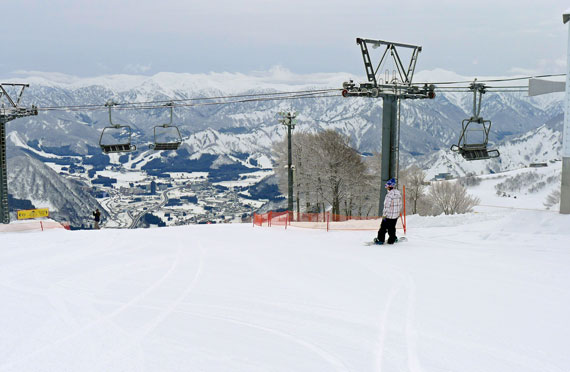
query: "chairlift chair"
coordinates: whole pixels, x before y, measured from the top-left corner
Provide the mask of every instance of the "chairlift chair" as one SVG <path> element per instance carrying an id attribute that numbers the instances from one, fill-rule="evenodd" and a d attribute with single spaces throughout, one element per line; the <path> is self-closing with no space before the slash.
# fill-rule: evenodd
<path id="1" fill-rule="evenodd" d="M 127 152 L 131 152 L 136 150 L 136 146 L 131 143 L 132 129 L 129 125 L 113 124 L 112 119 L 111 112 L 112 106 L 116 105 L 114 102 L 110 101 L 105 104 L 109 110 L 109 118 L 110 126 L 104 127 L 100 135 L 99 144 L 102 150 L 105 154 L 112 153 Z M 103 137 L 107 131 L 107 136 L 113 138 L 113 134 L 122 134 L 126 129 L 127 135 L 120 136 L 126 140 L 118 142 L 110 143 L 103 143 Z"/>
<path id="2" fill-rule="evenodd" d="M 476 83 L 476 79 L 469 87 L 474 92 L 473 109 L 473 117 L 462 120 L 462 131 L 457 145 L 451 145 L 451 151 L 457 152 L 462 155 L 464 159 L 468 161 L 477 160 L 483 160 L 500 157 L 500 152 L 496 149 L 488 150 L 488 140 L 491 124 L 491 120 L 485 120 L 479 116 L 481 108 L 481 104 L 482 96 L 485 92 L 485 85 L 481 83 Z M 477 93 L 479 93 L 479 100 L 477 105 Z"/>
<path id="3" fill-rule="evenodd" d="M 177 150 L 182 142 L 182 137 L 179 130 L 177 126 L 172 125 L 173 119 L 173 104 L 169 102 L 166 106 L 170 108 L 170 123 L 158 125 L 154 127 L 154 143 L 149 145 L 149 148 L 156 151 L 167 150 Z M 157 135 L 157 128 L 174 128 L 176 132 L 175 139 L 171 141 L 159 141 Z"/>
<path id="4" fill-rule="evenodd" d="M 500 156 L 499 151 L 495 149 L 491 150 L 487 149 L 488 141 L 488 136 L 491 125 L 491 120 L 483 120 L 483 118 L 470 118 L 462 121 L 462 130 L 458 145 L 451 145 L 451 150 L 457 152 L 462 155 L 464 159 L 469 161 L 474 160 L 482 160 L 499 157 Z M 481 140 L 475 141 L 467 139 L 474 136 L 469 136 L 469 134 L 474 134 Z"/>

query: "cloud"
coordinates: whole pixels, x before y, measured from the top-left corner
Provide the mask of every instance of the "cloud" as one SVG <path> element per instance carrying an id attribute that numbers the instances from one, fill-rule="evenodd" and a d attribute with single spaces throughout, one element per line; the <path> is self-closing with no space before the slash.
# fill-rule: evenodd
<path id="1" fill-rule="evenodd" d="M 30 77 L 38 78 L 57 83 L 68 84 L 72 84 L 80 79 L 76 76 L 72 75 L 58 72 L 50 72 L 30 70 L 16 70 L 11 72 L 11 74 L 19 77 L 26 78 L 32 78 Z"/>
<path id="2" fill-rule="evenodd" d="M 514 67 L 509 70 L 509 73 L 517 74 L 530 75 L 555 74 L 566 73 L 567 69 L 567 62 L 565 57 L 559 57 L 561 58 L 549 59 L 539 59 L 534 67 Z"/>
<path id="3" fill-rule="evenodd" d="M 123 69 L 125 72 L 133 74 L 139 74 L 147 72 L 152 69 L 151 68 L 151 64 L 127 64 Z"/>

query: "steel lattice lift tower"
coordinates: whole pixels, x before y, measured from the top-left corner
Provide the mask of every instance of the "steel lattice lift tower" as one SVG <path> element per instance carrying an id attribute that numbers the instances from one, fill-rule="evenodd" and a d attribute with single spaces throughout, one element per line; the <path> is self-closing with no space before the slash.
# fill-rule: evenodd
<path id="1" fill-rule="evenodd" d="M 0 83 L 0 171 L 0 223 L 8 224 L 10 221 L 8 199 L 7 174 L 6 133 L 5 127 L 7 122 L 19 118 L 38 114 L 37 107 L 26 108 L 20 107 L 21 98 L 25 88 L 30 86 L 27 84 Z M 15 101 L 6 90 L 6 87 L 14 87 L 20 90 Z M 9 104 L 6 108 L 4 101 Z"/>
<path id="2" fill-rule="evenodd" d="M 360 97 L 383 98 L 382 129 L 382 149 L 381 180 L 382 186 L 391 178 L 398 179 L 399 145 L 399 135 L 398 104 L 400 99 L 435 99 L 434 86 L 426 84 L 420 87 L 412 85 L 412 81 L 418 56 L 421 51 L 421 46 L 384 41 L 357 38 L 356 42 L 360 47 L 366 71 L 368 82 L 357 85 L 352 81 L 343 83 L 343 89 L 342 96 L 347 97 L 356 96 Z M 387 59 L 389 53 L 397 69 L 397 74 L 390 80 L 384 81 L 377 77 L 381 66 Z M 376 69 L 372 63 L 368 49 L 369 45 L 375 48 L 386 47 Z M 397 48 L 411 49 L 412 53 L 408 67 L 405 68 L 398 53 Z M 383 202 L 387 192 L 384 187 L 381 187 L 379 203 L 379 216 L 383 211 Z"/>

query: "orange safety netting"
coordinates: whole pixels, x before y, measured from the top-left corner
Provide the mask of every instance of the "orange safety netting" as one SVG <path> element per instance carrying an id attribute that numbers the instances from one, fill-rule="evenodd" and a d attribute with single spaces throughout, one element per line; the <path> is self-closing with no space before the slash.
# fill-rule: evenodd
<path id="1" fill-rule="evenodd" d="M 56 229 L 63 229 L 70 230 L 70 225 L 66 223 L 61 223 L 51 220 L 37 220 L 33 221 L 21 221 L 15 222 L 8 224 L 0 224 L 0 232 L 15 232 L 38 231 L 42 231 Z"/>
<path id="2" fill-rule="evenodd" d="M 270 211 L 263 214 L 258 214 L 254 213 L 252 222 L 254 226 L 266 226 L 270 227 L 274 225 L 281 226 L 292 226 L 304 228 L 334 230 L 378 230 L 382 221 L 382 217 L 376 216 L 352 216 L 333 214 L 329 212 L 315 213 L 287 212 L 289 211 L 276 212 Z M 404 231 L 404 235 L 407 232 L 406 219 L 405 186 L 403 188 L 403 210 L 396 224 L 396 228 Z"/>
<path id="3" fill-rule="evenodd" d="M 254 214 L 253 225 L 262 226 L 285 226 L 283 227 L 291 226 L 303 228 L 333 230 L 378 230 L 381 222 L 382 218 L 377 216 L 350 216 L 331 214 L 330 212 L 320 213 L 275 212 L 271 211 L 263 214 Z M 402 214 L 397 223 L 396 228 L 406 231 L 405 217 Z"/>

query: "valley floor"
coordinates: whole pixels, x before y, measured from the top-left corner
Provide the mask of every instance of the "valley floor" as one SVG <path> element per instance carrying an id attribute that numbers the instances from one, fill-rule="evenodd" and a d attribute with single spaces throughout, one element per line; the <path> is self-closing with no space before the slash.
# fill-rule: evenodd
<path id="1" fill-rule="evenodd" d="M 0 371 L 456 371 L 542 371 L 567 371 L 570 365 L 568 350 L 570 294 L 570 218 L 553 212 L 479 208 L 475 214 L 408 218 L 408 242 L 390 246 L 363 246 L 375 233 L 358 231 L 326 231 L 257 227 L 245 224 L 184 226 L 155 229 L 80 231 L 62 230 L 32 233 L 0 233 Z"/>

